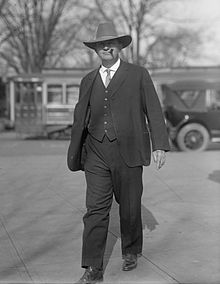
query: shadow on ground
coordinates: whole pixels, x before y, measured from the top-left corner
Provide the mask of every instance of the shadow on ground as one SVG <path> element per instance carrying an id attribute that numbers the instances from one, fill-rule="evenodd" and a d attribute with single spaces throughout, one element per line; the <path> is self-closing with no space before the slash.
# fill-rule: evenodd
<path id="1" fill-rule="evenodd" d="M 112 206 L 110 221 L 108 238 L 107 241 L 105 253 L 104 262 L 104 271 L 108 263 L 111 256 L 115 245 L 118 239 L 120 239 L 120 223 L 118 211 L 119 210 L 118 205 L 114 199 Z M 142 203 L 142 220 L 143 230 L 148 229 L 149 231 L 153 231 L 159 223 L 157 221 L 153 215 L 150 210 L 148 210 Z"/>
<path id="2" fill-rule="evenodd" d="M 220 170 L 216 170 L 214 171 L 210 174 L 209 174 L 208 178 L 213 181 L 219 183 L 220 183 Z"/>

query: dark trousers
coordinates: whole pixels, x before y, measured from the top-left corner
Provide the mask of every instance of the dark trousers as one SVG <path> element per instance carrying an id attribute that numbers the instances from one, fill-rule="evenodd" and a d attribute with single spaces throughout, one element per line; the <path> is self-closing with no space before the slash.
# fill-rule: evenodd
<path id="1" fill-rule="evenodd" d="M 86 145 L 87 156 L 85 164 L 85 173 L 87 186 L 86 199 L 86 203 L 87 211 L 83 218 L 84 224 L 82 258 L 82 267 L 92 266 L 102 268 L 103 264 L 103 259 L 106 243 L 109 221 L 109 214 L 114 194 L 116 200 L 119 205 L 119 210 L 121 237 L 121 242 L 122 254 L 131 253 L 140 254 L 142 251 L 143 234 L 142 230 L 141 209 L 141 198 L 143 190 L 142 177 L 143 166 L 135 167 L 128 167 L 124 162 L 119 152 L 117 140 L 110 142 L 105 135 L 103 142 L 100 142 L 89 135 L 87 138 Z"/>

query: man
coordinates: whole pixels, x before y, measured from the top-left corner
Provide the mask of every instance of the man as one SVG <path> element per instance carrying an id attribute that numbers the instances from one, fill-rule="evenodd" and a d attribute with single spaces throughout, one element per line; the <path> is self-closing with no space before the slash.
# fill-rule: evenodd
<path id="1" fill-rule="evenodd" d="M 159 101 L 149 74 L 145 68 L 124 62 L 119 58 L 119 52 L 133 41 L 130 35 L 118 36 L 112 23 L 101 23 L 98 27 L 95 39 L 83 43 L 88 47 L 94 50 L 101 60 L 102 66 L 83 77 L 80 87 L 79 100 L 75 108 L 71 139 L 68 151 L 68 166 L 71 171 L 84 170 L 87 184 L 86 203 L 87 211 L 83 218 L 84 224 L 82 255 L 82 267 L 85 268 L 85 273 L 77 283 L 95 283 L 103 280 L 103 261 L 109 222 L 109 214 L 112 202 L 114 196 L 119 205 L 119 209 L 121 236 L 121 247 L 123 260 L 122 271 L 129 271 L 137 267 L 137 256 L 142 254 L 142 241 L 141 198 L 143 189 L 142 178 L 143 166 L 149 166 L 151 158 L 151 147 L 153 152 L 153 157 L 159 170 L 165 162 L 165 152 L 169 150 L 169 144 L 165 125 Z"/>

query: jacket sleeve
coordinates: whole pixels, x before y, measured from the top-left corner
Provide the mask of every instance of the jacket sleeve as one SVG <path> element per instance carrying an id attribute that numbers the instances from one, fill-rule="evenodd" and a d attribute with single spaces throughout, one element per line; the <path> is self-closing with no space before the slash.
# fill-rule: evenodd
<path id="1" fill-rule="evenodd" d="M 82 110 L 82 107 L 80 103 L 82 98 L 83 88 L 83 80 L 80 85 L 80 87 L 79 98 L 74 110 L 74 116 L 72 128 L 71 133 L 70 143 L 68 148 L 67 157 L 67 162 L 68 168 L 72 171 L 83 170 L 83 162 L 84 158 L 83 145 L 86 135 L 87 135 L 86 130 L 84 127 L 84 125 L 82 117 L 82 111 L 84 111 L 84 107 Z"/>
<path id="2" fill-rule="evenodd" d="M 75 106 L 74 110 L 73 119 L 73 126 L 72 126 L 73 128 L 79 125 L 82 121 L 80 120 L 80 116 L 79 103 L 82 96 L 84 83 L 84 77 L 81 81 L 79 89 L 79 94 L 78 101 Z"/>
<path id="3" fill-rule="evenodd" d="M 148 72 L 145 68 L 143 68 L 141 84 L 141 92 L 143 103 L 144 111 L 147 117 L 150 134 L 151 138 L 152 148 L 153 151 L 158 150 L 162 150 L 169 151 L 170 149 L 168 135 L 162 110 L 161 105 L 159 100 L 153 83 L 149 73 Z"/>

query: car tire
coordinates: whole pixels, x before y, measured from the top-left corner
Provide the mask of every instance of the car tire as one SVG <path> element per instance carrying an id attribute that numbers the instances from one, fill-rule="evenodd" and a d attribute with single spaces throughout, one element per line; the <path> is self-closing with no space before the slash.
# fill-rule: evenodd
<path id="1" fill-rule="evenodd" d="M 206 149 L 209 143 L 210 139 L 209 133 L 206 128 L 202 125 L 197 123 L 191 123 L 186 125 L 181 128 L 177 135 L 177 142 L 178 148 L 182 151 L 202 151 Z"/>

